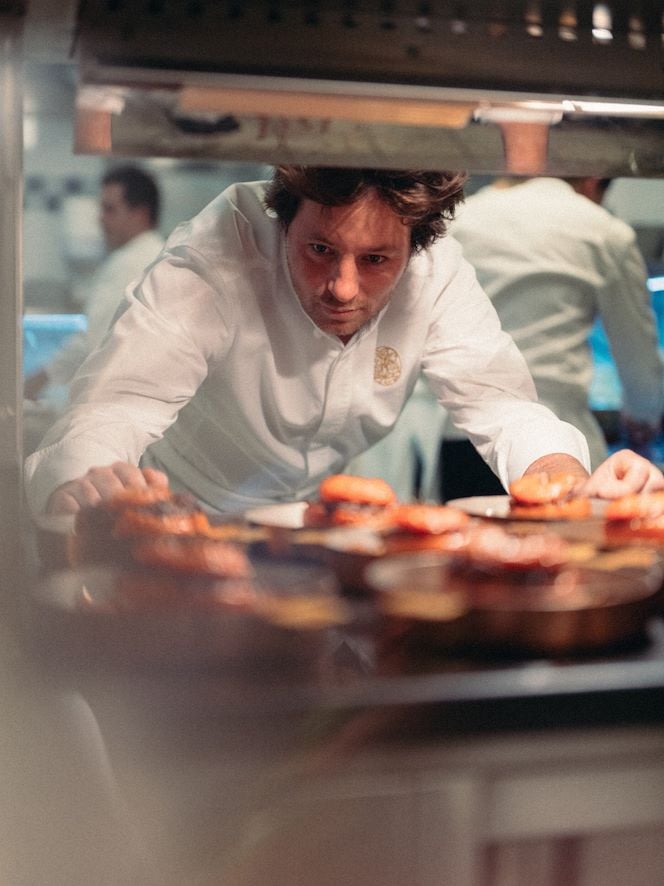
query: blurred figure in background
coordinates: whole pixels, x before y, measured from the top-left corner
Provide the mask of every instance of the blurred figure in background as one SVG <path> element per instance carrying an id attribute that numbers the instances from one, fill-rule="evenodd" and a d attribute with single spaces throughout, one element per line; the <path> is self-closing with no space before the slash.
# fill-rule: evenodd
<path id="1" fill-rule="evenodd" d="M 588 398 L 592 375 L 592 357 L 588 338 L 597 316 L 603 321 L 623 389 L 622 420 L 629 446 L 644 448 L 659 430 L 664 400 L 663 376 L 655 318 L 647 285 L 647 271 L 632 228 L 600 206 L 611 179 L 589 177 L 573 179 L 539 178 L 523 180 L 500 179 L 469 197 L 449 231 L 462 245 L 465 258 L 474 266 L 480 283 L 489 296 L 505 330 L 511 334 L 527 362 L 541 402 L 583 432 L 588 442 L 593 470 L 608 456 L 603 431 L 590 409 Z M 464 496 L 501 493 L 505 490 L 468 440 L 458 434 L 448 418 L 441 452 L 441 491 L 443 501 Z"/>
<path id="2" fill-rule="evenodd" d="M 100 344 L 122 300 L 126 286 L 141 274 L 160 252 L 164 241 L 157 229 L 160 210 L 160 191 L 153 176 L 141 168 L 129 164 L 110 169 L 102 179 L 100 199 L 100 223 L 109 254 L 93 277 L 85 304 L 87 330 L 70 337 L 46 365 L 25 380 L 24 394 L 27 399 L 36 400 L 49 384 L 67 385 L 90 352 Z"/>

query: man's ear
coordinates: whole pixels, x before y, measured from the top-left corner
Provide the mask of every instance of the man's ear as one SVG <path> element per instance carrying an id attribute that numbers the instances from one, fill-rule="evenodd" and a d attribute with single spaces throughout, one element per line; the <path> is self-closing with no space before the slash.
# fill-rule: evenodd
<path id="1" fill-rule="evenodd" d="M 152 224 L 149 207 L 140 204 L 132 208 L 133 210 L 134 216 L 142 229 L 152 227 Z"/>

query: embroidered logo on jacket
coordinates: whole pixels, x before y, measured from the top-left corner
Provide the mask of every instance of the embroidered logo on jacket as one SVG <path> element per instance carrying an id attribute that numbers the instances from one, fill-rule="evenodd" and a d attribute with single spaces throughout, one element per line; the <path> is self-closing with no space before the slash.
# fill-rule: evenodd
<path id="1" fill-rule="evenodd" d="M 399 354 L 394 348 L 387 346 L 380 346 L 375 350 L 374 371 L 374 380 L 379 384 L 386 386 L 396 383 L 400 377 L 401 373 L 401 364 Z"/>

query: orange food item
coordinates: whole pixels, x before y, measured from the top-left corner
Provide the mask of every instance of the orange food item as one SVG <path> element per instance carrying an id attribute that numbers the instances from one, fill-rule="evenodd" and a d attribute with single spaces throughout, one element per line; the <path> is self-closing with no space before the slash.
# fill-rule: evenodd
<path id="1" fill-rule="evenodd" d="M 457 508 L 441 505 L 413 504 L 403 504 L 395 507 L 392 511 L 390 517 L 391 522 L 396 528 L 419 534 L 430 534 L 437 535 L 458 530 L 470 523 L 470 518 L 468 514 Z"/>
<path id="2" fill-rule="evenodd" d="M 429 550 L 444 551 L 449 552 L 463 549 L 466 541 L 465 530 L 471 523 L 471 517 L 460 509 L 443 505 L 417 504 L 398 505 L 391 510 L 389 527 L 382 537 L 387 553 L 411 552 Z"/>
<path id="3" fill-rule="evenodd" d="M 386 481 L 379 478 L 368 478 L 343 474 L 337 474 L 325 478 L 321 483 L 319 489 L 319 496 L 321 501 L 330 503 L 339 502 L 350 502 L 360 505 L 369 505 L 384 507 L 396 503 L 396 494 Z"/>
<path id="4" fill-rule="evenodd" d="M 574 474 L 538 472 L 523 476 L 509 485 L 509 492 L 515 501 L 522 504 L 540 504 L 560 501 L 569 497 L 580 480 Z"/>
<path id="5" fill-rule="evenodd" d="M 605 511 L 605 517 L 606 521 L 641 519 L 656 520 L 664 515 L 664 492 L 633 494 L 608 502 Z"/>
<path id="6" fill-rule="evenodd" d="M 379 478 L 367 478 L 343 474 L 338 474 L 325 478 L 321 483 L 319 489 L 320 501 L 310 503 L 305 511 L 303 518 L 305 526 L 323 528 L 336 526 L 359 525 L 379 529 L 388 526 L 390 522 L 390 514 L 397 500 L 395 492 L 386 481 Z"/>
<path id="7" fill-rule="evenodd" d="M 170 500 L 156 502 L 152 504 L 140 507 L 133 506 L 124 508 L 120 513 L 114 525 L 114 534 L 119 537 L 139 535 L 165 534 L 186 535 L 205 535 L 210 531 L 208 516 L 196 506 L 189 497 L 173 496 Z"/>
<path id="8" fill-rule="evenodd" d="M 583 519 L 592 516 L 591 501 L 586 498 L 576 498 L 561 501 L 527 505 L 514 503 L 510 504 L 510 515 L 516 517 L 537 520 L 566 520 Z"/>
<path id="9" fill-rule="evenodd" d="M 438 551 L 452 553 L 464 550 L 467 542 L 466 532 L 462 531 L 450 531 L 437 534 L 408 531 L 401 531 L 389 532 L 383 536 L 383 542 L 386 554 L 391 554 L 422 551 Z"/>
<path id="10" fill-rule="evenodd" d="M 387 528 L 391 525 L 391 509 L 378 507 L 346 505 L 342 505 L 334 509 L 330 516 L 330 526 L 362 526 L 378 530 Z"/>
<path id="11" fill-rule="evenodd" d="M 253 576 L 253 568 L 244 550 L 235 544 L 218 540 L 178 536 L 161 536 L 139 541 L 132 549 L 132 555 L 140 563 L 151 566 L 157 566 L 184 572 L 210 575 L 225 578 L 249 578 Z"/>
<path id="12" fill-rule="evenodd" d="M 606 533 L 608 539 L 627 542 L 634 539 L 655 540 L 664 540 L 664 492 L 631 494 L 607 503 L 605 511 Z"/>
<path id="13" fill-rule="evenodd" d="M 608 538 L 612 540 L 650 539 L 655 540 L 664 540 L 664 516 L 649 518 L 635 518 L 627 520 L 614 519 L 607 521 L 605 530 Z"/>

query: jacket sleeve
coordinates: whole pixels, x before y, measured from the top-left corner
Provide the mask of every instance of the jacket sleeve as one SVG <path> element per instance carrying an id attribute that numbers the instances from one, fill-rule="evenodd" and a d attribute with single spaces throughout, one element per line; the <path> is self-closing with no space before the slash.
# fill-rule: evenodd
<path id="1" fill-rule="evenodd" d="M 440 403 L 448 412 L 457 429 L 466 434 L 505 486 L 518 477 L 538 458 L 553 453 L 564 453 L 575 457 L 589 470 L 588 446 L 583 435 L 571 425 L 558 419 L 548 408 L 538 402 L 533 381 L 524 359 L 511 338 L 501 327 L 496 311 L 477 281 L 472 267 L 462 258 L 456 273 L 439 298 L 436 317 L 429 334 L 422 369 Z"/>
<path id="2" fill-rule="evenodd" d="M 221 316 L 217 295 L 209 280 L 184 257 L 170 256 L 157 264 L 135 290 L 102 346 L 88 357 L 73 379 L 71 405 L 47 433 L 39 450 L 28 458 L 25 466 L 27 499 L 32 513 L 42 513 L 52 491 L 64 482 L 83 476 L 90 467 L 109 464 L 117 460 L 137 464 L 148 445 L 159 439 L 176 418 L 179 411 L 193 396 L 207 374 L 208 366 L 229 339 L 232 318 Z"/>

